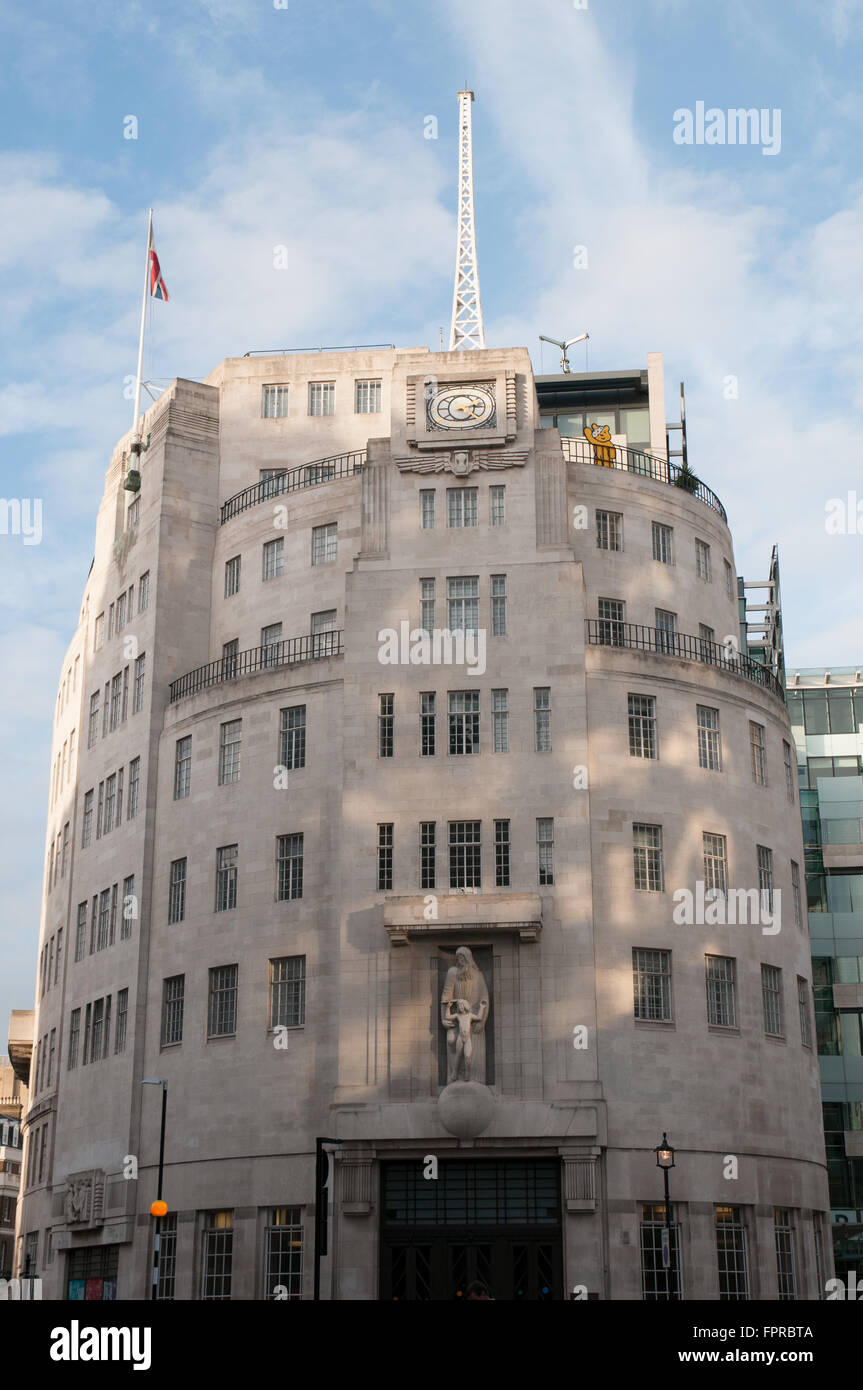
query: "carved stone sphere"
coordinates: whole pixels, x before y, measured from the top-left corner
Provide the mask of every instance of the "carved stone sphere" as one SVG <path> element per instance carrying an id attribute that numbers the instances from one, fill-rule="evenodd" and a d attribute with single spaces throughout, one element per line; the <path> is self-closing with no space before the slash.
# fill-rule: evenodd
<path id="1" fill-rule="evenodd" d="M 489 1089 L 478 1082 L 457 1081 L 446 1086 L 439 1096 L 438 1105 L 441 1122 L 446 1130 L 455 1137 L 462 1139 L 475 1138 L 485 1130 L 491 1122 L 494 1115 L 495 1101 Z"/>

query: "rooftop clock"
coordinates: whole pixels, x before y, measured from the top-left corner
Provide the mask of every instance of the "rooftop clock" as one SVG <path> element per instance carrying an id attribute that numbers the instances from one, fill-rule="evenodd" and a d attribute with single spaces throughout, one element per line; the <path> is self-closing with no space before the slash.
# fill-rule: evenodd
<path id="1" fill-rule="evenodd" d="M 490 428 L 495 422 L 495 399 L 493 385 L 447 385 L 436 390 L 427 400 L 427 419 L 429 428 L 437 430 L 457 430 Z"/>

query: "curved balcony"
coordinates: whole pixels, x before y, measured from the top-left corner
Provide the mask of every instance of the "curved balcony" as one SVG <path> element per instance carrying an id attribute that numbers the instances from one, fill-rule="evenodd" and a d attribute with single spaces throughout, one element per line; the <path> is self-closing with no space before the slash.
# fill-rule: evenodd
<path id="1" fill-rule="evenodd" d="M 343 654 L 343 630 L 334 630 L 316 634 L 307 634 L 220 658 L 187 674 L 170 684 L 169 703 L 174 703 L 207 688 L 261 671 L 299 664 Z"/>
<path id="2" fill-rule="evenodd" d="M 784 703 L 784 693 L 781 683 L 771 670 L 749 657 L 729 652 L 726 647 L 699 637 L 621 622 L 614 619 L 585 619 L 586 644 L 631 649 L 676 657 L 717 667 L 748 679 L 768 690 Z"/>
<path id="3" fill-rule="evenodd" d="M 353 476 L 361 473 L 367 457 L 365 449 L 328 457 L 274 475 L 240 492 L 222 504 L 220 524 L 224 525 L 228 520 L 251 507 L 276 497 L 309 487 L 318 486 L 333 479 Z"/>
<path id="4" fill-rule="evenodd" d="M 691 473 L 677 464 L 642 451 L 614 444 L 594 444 L 585 438 L 562 436 L 561 441 L 566 461 L 621 469 L 686 491 L 717 513 L 727 525 L 727 516 L 724 506 L 713 491 Z"/>

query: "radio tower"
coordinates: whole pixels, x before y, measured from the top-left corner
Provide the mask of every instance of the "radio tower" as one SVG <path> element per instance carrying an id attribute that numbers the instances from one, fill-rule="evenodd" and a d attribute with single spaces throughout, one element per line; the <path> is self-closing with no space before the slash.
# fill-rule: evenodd
<path id="1" fill-rule="evenodd" d="M 457 251 L 452 320 L 449 350 L 480 349 L 485 347 L 476 247 L 473 182 L 471 111 L 474 94 L 471 90 L 459 91 L 459 197 Z"/>

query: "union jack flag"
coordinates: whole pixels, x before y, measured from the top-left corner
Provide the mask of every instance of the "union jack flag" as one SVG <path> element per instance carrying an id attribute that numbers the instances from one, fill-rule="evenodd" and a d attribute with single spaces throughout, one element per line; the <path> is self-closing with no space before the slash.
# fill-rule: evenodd
<path id="1" fill-rule="evenodd" d="M 169 295 L 161 271 L 158 257 L 155 248 L 151 245 L 149 253 L 150 296 L 164 301 L 169 301 Z"/>

